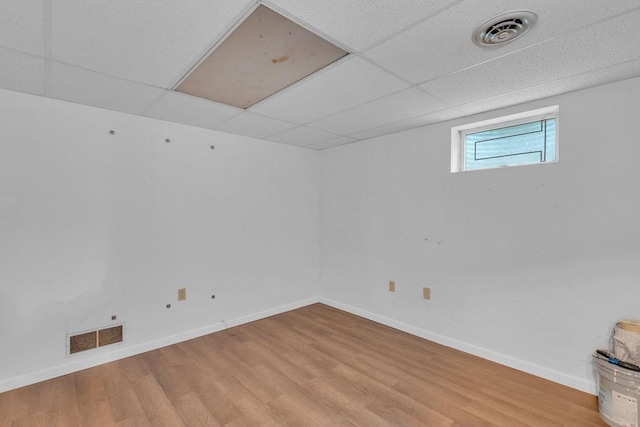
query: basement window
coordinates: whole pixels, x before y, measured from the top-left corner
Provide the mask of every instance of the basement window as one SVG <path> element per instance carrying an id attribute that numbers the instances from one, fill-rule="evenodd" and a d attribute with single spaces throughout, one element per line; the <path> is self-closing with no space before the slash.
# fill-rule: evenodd
<path id="1" fill-rule="evenodd" d="M 452 128 L 451 139 L 451 172 L 457 172 L 556 162 L 558 158 L 558 118 L 559 106 L 545 108 L 456 127 Z"/>

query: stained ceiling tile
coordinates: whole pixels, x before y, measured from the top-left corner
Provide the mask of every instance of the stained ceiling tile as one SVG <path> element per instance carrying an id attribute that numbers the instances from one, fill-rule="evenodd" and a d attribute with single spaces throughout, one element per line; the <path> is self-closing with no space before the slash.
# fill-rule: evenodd
<path id="1" fill-rule="evenodd" d="M 297 126 L 291 123 L 245 111 L 244 112 L 225 121 L 216 127 L 216 130 L 258 138 L 265 138 L 292 128 Z"/>
<path id="2" fill-rule="evenodd" d="M 367 52 L 366 56 L 392 71 L 415 83 L 421 83 L 445 74 L 493 59 L 582 27 L 587 23 L 593 23 L 640 6 L 637 0 L 623 0 L 612 2 L 604 2 L 600 0 L 525 0 L 517 2 L 517 7 L 513 0 L 497 0 L 489 2 L 479 2 L 475 0 L 465 0 L 459 4 L 428 20 L 402 33 Z M 483 23 L 496 15 L 515 9 L 528 9 L 538 14 L 538 22 L 525 36 L 508 44 L 484 49 L 477 46 L 471 40 L 472 32 Z M 504 72 L 504 66 L 495 70 L 496 76 Z"/>
<path id="3" fill-rule="evenodd" d="M 289 13 L 356 51 L 361 51 L 381 40 L 426 17 L 455 2 L 454 0 L 404 0 L 400 6 L 397 2 L 385 0 L 354 1 L 334 0 L 272 0 L 267 2 L 285 10 Z"/>
<path id="4" fill-rule="evenodd" d="M 89 71 L 64 64 L 53 62 L 51 66 L 51 97 L 58 99 L 92 106 L 135 114 L 140 114 L 165 92 L 161 89 L 136 83 Z"/>
<path id="5" fill-rule="evenodd" d="M 38 95 L 45 95 L 45 59 L 7 49 L 0 48 L 0 88 L 6 89 L 19 92 L 23 92 Z"/>
<path id="6" fill-rule="evenodd" d="M 166 88 L 172 86 L 246 11 L 254 0 L 216 0 L 166 1 L 144 0 L 112 2 L 77 0 L 52 1 L 52 55 L 54 59 L 84 68 L 126 79 Z"/>
<path id="7" fill-rule="evenodd" d="M 301 124 L 313 121 L 400 90 L 410 85 L 360 58 L 351 56 L 341 61 L 289 88 L 254 106 L 250 110 L 272 117 L 290 121 Z"/>
<path id="8" fill-rule="evenodd" d="M 241 113 L 243 110 L 203 99 L 170 91 L 168 91 L 162 98 L 146 111 L 144 115 L 149 117 L 206 128 L 213 129 L 224 121 Z"/>
<path id="9" fill-rule="evenodd" d="M 402 91 L 353 108 L 308 124 L 309 126 L 344 135 L 351 134 L 371 128 L 385 125 L 409 118 L 419 116 L 443 109 L 448 105 L 416 88 L 410 88 Z"/>
<path id="10" fill-rule="evenodd" d="M 421 86 L 430 93 L 447 100 L 454 105 L 459 105 L 512 92 L 549 81 L 557 80 L 640 58 L 640 37 L 637 37 L 637 23 L 640 18 L 640 9 L 635 12 L 623 15 L 549 41 L 513 53 L 504 59 L 510 66 L 497 74 L 500 69 L 496 61 L 490 61 L 474 67 L 427 82 Z M 611 28 L 616 28 L 612 33 Z"/>
<path id="11" fill-rule="evenodd" d="M 260 5 L 200 64 L 187 77 L 176 89 L 177 91 L 241 108 L 247 108 L 345 56 L 347 52 L 265 6 Z"/>
<path id="12" fill-rule="evenodd" d="M 266 138 L 272 141 L 276 142 L 305 147 L 320 142 L 336 138 L 338 135 L 320 130 L 302 126 Z"/>
<path id="13" fill-rule="evenodd" d="M 44 1 L 9 0 L 2 0 L 0 3 L 0 46 L 5 47 L 40 56 L 44 56 L 44 50 L 45 46 L 44 39 Z"/>

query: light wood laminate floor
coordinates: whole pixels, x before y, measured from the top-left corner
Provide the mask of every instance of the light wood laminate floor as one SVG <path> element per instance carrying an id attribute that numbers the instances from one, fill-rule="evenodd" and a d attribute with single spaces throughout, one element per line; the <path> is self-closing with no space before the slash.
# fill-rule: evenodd
<path id="1" fill-rule="evenodd" d="M 0 394 L 0 426 L 204 426 L 208 425 L 243 426 L 274 425 L 309 426 L 562 426 L 603 426 L 598 414 L 596 397 L 439 345 L 321 304 L 314 305 L 48 381 Z"/>

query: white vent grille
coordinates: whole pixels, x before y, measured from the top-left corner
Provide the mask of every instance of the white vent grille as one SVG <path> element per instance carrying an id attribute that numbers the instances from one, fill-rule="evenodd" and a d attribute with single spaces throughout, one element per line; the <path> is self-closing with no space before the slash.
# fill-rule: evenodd
<path id="1" fill-rule="evenodd" d="M 514 11 L 499 15 L 484 23 L 474 32 L 472 37 L 474 42 L 480 46 L 492 46 L 501 45 L 514 40 L 525 34 L 537 21 L 537 15 L 529 11 Z"/>

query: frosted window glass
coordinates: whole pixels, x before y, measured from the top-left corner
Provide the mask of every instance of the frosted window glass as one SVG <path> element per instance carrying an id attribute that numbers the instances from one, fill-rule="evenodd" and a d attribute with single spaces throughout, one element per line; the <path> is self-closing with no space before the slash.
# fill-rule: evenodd
<path id="1" fill-rule="evenodd" d="M 464 138 L 464 170 L 482 169 L 551 162 L 556 161 L 556 118 L 543 120 L 466 134 Z"/>

